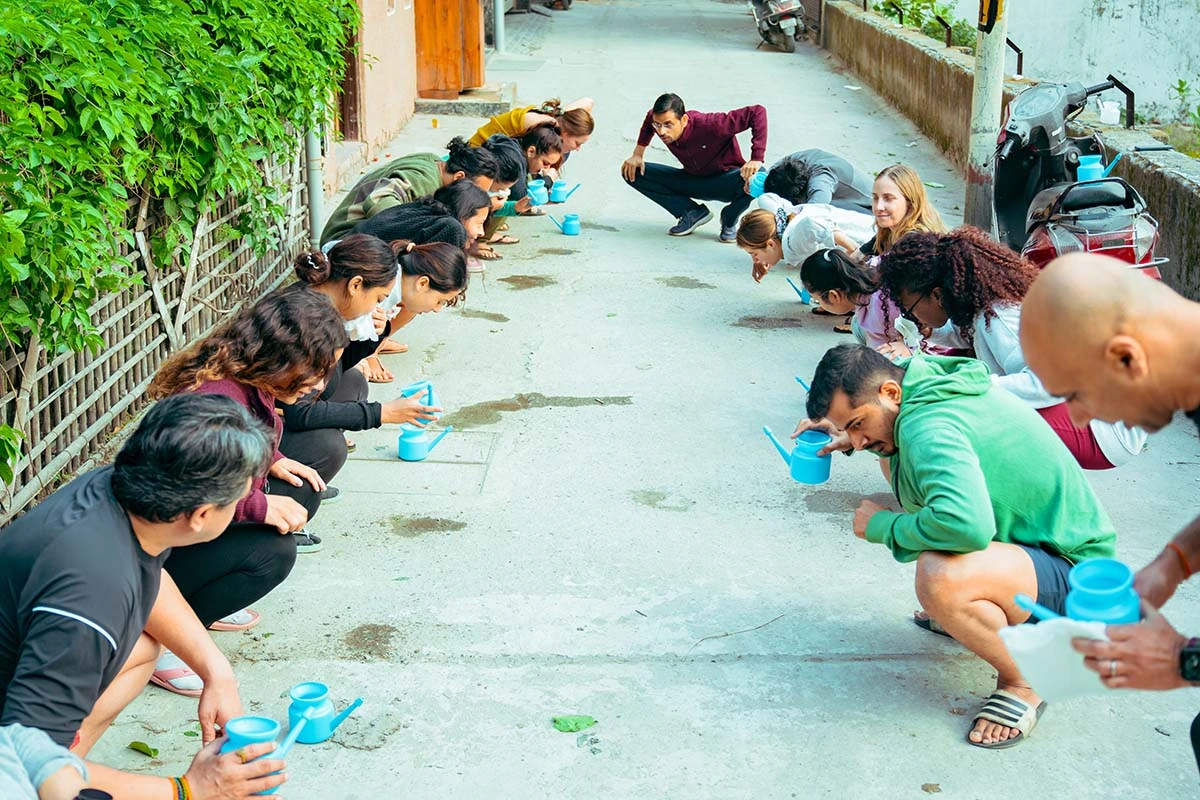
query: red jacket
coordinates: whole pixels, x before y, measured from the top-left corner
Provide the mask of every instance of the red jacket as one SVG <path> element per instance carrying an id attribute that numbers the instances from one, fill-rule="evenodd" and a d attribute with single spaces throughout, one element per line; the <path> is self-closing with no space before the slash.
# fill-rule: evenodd
<path id="1" fill-rule="evenodd" d="M 762 105 L 754 105 L 723 113 L 687 112 L 688 124 L 678 140 L 667 145 L 668 149 L 680 162 L 685 172 L 699 176 L 718 175 L 743 166 L 746 161 L 742 156 L 735 134 L 750 129 L 752 133 L 750 160 L 760 162 L 764 159 L 767 140 L 767 111 Z M 650 143 L 654 132 L 651 126 L 653 114 L 652 110 L 646 114 L 638 139 L 638 146 L 645 147 Z"/>
<path id="2" fill-rule="evenodd" d="M 272 430 L 273 464 L 285 456 L 278 450 L 283 430 L 283 422 L 275 410 L 274 396 L 260 389 L 228 379 L 205 382 L 192 389 L 182 390 L 191 393 L 204 393 L 224 395 L 246 408 L 253 417 Z M 266 474 L 254 477 L 250 493 L 237 504 L 233 521 L 238 522 L 248 521 L 261 523 L 265 522 L 267 510 L 267 499 L 263 489 L 266 479 Z"/>

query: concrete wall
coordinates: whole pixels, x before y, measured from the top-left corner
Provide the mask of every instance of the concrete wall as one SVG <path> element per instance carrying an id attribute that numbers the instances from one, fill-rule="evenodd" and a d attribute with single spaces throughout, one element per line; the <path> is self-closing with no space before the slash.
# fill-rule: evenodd
<path id="1" fill-rule="evenodd" d="M 1057 0 L 1050 2 L 1009 1 L 1007 5 L 1009 37 L 1025 51 L 1025 70 L 1044 80 L 1097 83 L 1111 72 L 1121 78 L 1137 93 L 1139 110 L 1153 111 L 1152 105 L 1176 107 L 1168 88 L 1181 78 L 1197 84 L 1200 77 L 1200 0 Z M 978 0 L 954 0 L 957 16 L 974 21 L 978 12 Z M 1010 53 L 1007 64 L 1010 71 L 1015 68 L 1015 60 Z"/>
<path id="2" fill-rule="evenodd" d="M 362 60 L 358 66 L 361 127 L 361 139 L 353 141 L 337 141 L 331 136 L 327 139 L 323 178 L 325 192 L 327 196 L 353 184 L 375 157 L 384 157 L 384 146 L 397 135 L 414 114 L 416 95 L 416 50 L 413 0 L 359 0 L 363 18 L 360 34 Z"/>
<path id="3" fill-rule="evenodd" d="M 910 119 L 961 167 L 965 166 L 969 134 L 973 59 L 915 32 L 898 28 L 893 22 L 873 13 L 862 12 L 861 6 L 839 1 L 827 3 L 824 37 L 827 48 Z M 1200 300 L 1200 163 L 1177 152 L 1134 153 L 1133 147 L 1159 143 L 1145 132 L 1094 125 L 1102 134 L 1112 160 L 1118 152 L 1126 153 L 1114 173 L 1126 179 L 1144 195 L 1151 213 L 1160 221 L 1162 239 L 1158 253 L 1172 260 L 1162 269 L 1166 283 L 1187 296 Z M 1004 102 L 1028 85 L 1028 81 L 1007 81 Z M 1085 115 L 1079 120 L 1085 125 L 1096 120 Z M 997 109 L 997 128 L 1001 114 Z"/>
<path id="4" fill-rule="evenodd" d="M 377 150 L 393 138 L 413 115 L 416 96 L 416 51 L 413 0 L 359 0 L 364 14 L 360 37 L 364 56 L 362 71 L 362 103 L 363 139 L 367 146 L 369 159 L 379 154 Z"/>
<path id="5" fill-rule="evenodd" d="M 861 5 L 845 2 L 830 2 L 826 4 L 825 46 L 845 63 L 864 81 L 887 99 L 909 118 L 962 168 L 966 166 L 972 90 L 972 57 L 910 29 L 900 27 L 893 21 L 878 14 L 862 12 Z M 1014 84 L 1005 100 L 1022 87 Z M 999 122 L 1002 107 L 996 111 Z"/>

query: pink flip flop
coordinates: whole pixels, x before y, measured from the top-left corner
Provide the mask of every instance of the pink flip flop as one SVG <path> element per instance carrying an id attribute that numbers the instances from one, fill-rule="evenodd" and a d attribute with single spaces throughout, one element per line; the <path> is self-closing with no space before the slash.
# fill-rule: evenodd
<path id="1" fill-rule="evenodd" d="M 243 631 L 250 630 L 261 622 L 262 618 L 260 614 L 252 609 L 246 608 L 218 620 L 208 626 L 210 631 Z"/>
<path id="2" fill-rule="evenodd" d="M 155 671 L 150 678 L 150 682 L 170 692 L 189 697 L 199 698 L 204 690 L 181 689 L 173 685 L 171 681 L 181 678 L 196 675 L 191 669 L 186 667 L 175 668 Z"/>

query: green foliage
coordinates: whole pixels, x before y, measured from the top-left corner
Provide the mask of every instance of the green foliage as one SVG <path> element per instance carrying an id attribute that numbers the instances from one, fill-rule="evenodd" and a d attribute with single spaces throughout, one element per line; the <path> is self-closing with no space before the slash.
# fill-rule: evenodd
<path id="1" fill-rule="evenodd" d="M 939 16 L 951 25 L 951 42 L 953 46 L 966 48 L 973 52 L 976 45 L 977 35 L 976 26 L 962 18 L 954 18 L 953 6 L 934 0 L 894 0 L 894 4 L 900 8 L 903 13 L 904 24 L 918 29 L 926 35 L 939 41 L 945 41 L 945 30 L 934 17 Z M 886 0 L 883 4 L 876 3 L 875 9 L 886 16 L 899 20 L 900 15 L 892 4 Z"/>
<path id="2" fill-rule="evenodd" d="M 19 346 L 35 331 L 47 347 L 81 349 L 101 344 L 87 309 L 99 294 L 137 281 L 117 248 L 132 245 L 129 201 L 148 194 L 163 224 L 149 230 L 154 257 L 161 267 L 180 256 L 205 203 L 230 193 L 253 200 L 252 213 L 234 222 L 239 234 L 263 241 L 275 213 L 277 188 L 270 185 L 257 163 L 269 155 L 291 153 L 295 134 L 318 116 L 317 99 L 329 97 L 340 82 L 347 31 L 359 24 L 355 0 L 25 0 L 0 6 L 0 262 L 0 337 Z"/>

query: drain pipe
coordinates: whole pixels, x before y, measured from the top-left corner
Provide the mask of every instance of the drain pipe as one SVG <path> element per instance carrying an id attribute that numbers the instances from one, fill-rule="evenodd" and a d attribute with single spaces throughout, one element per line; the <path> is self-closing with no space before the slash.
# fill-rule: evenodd
<path id="1" fill-rule="evenodd" d="M 315 126 L 310 126 L 305 132 L 305 146 L 307 170 L 307 186 L 310 240 L 314 243 L 319 242 L 324 215 L 323 206 L 324 197 L 323 180 L 323 160 L 320 143 Z"/>
<path id="2" fill-rule="evenodd" d="M 494 0 L 493 23 L 493 39 L 494 49 L 497 54 L 503 54 L 506 50 L 504 13 L 505 15 L 505 0 Z"/>

